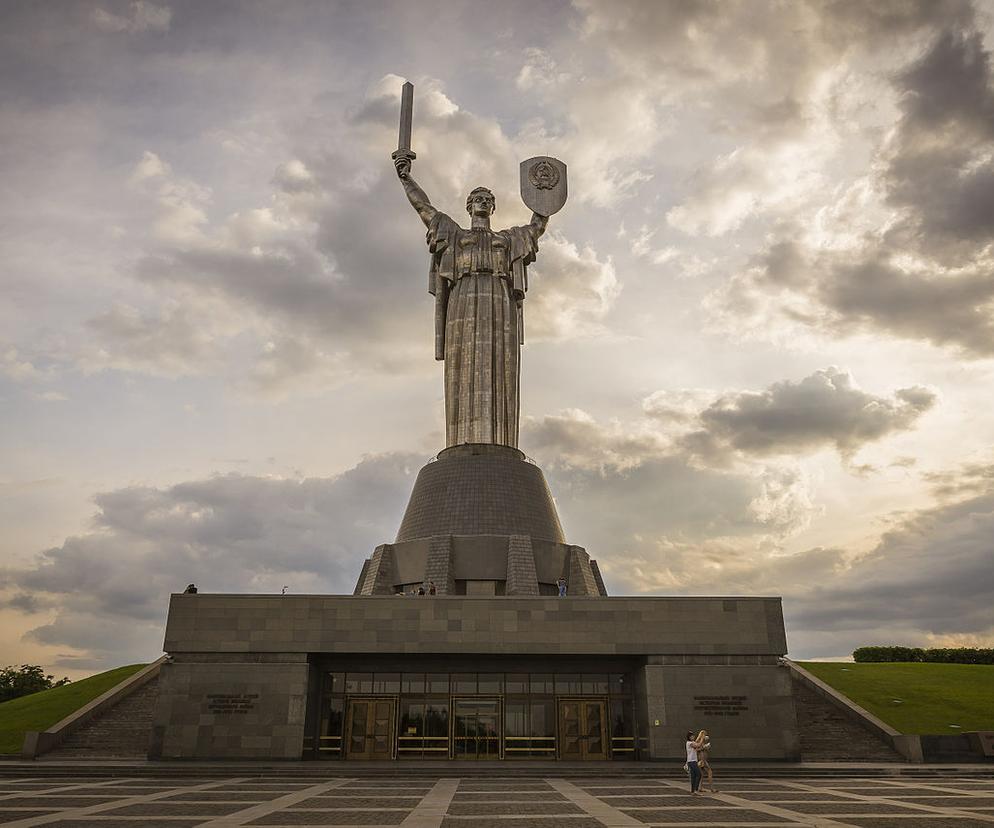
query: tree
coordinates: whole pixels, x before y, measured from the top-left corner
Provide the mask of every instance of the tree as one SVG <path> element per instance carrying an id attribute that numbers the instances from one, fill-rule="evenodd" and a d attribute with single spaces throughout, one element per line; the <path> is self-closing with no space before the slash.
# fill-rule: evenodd
<path id="1" fill-rule="evenodd" d="M 70 681 L 66 676 L 56 682 L 51 674 L 46 675 L 42 667 L 37 665 L 22 665 L 18 668 L 13 665 L 9 665 L 0 670 L 0 702 L 6 701 L 43 690 L 68 684 Z"/>

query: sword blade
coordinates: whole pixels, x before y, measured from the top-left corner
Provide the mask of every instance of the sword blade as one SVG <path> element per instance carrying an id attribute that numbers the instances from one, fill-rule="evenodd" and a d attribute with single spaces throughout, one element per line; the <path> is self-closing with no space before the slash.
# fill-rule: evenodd
<path id="1" fill-rule="evenodd" d="M 413 116 L 413 93 L 414 89 L 413 84 L 409 82 L 405 82 L 402 88 L 402 94 L 398 148 L 398 151 L 411 149 L 412 122 Z"/>

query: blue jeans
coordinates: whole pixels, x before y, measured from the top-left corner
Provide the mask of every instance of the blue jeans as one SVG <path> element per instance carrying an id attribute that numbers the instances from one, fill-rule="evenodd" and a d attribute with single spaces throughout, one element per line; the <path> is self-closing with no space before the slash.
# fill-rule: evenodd
<path id="1" fill-rule="evenodd" d="M 688 761 L 688 765 L 690 776 L 691 793 L 696 792 L 699 788 L 702 779 L 702 775 L 697 761 Z"/>

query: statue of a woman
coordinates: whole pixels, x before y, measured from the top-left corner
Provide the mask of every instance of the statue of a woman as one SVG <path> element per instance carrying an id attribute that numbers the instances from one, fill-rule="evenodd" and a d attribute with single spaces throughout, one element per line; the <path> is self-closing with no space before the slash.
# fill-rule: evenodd
<path id="1" fill-rule="evenodd" d="M 490 218 L 496 208 L 493 192 L 483 187 L 472 190 L 465 206 L 471 217 L 471 229 L 463 229 L 452 218 L 433 207 L 427 195 L 410 175 L 411 158 L 397 157 L 394 163 L 409 200 L 428 229 L 427 244 L 432 257 L 429 275 L 429 292 L 435 296 L 435 358 L 445 362 L 446 446 L 468 443 L 490 443 L 516 447 L 518 440 L 520 359 L 519 350 L 523 340 L 522 304 L 527 288 L 527 265 L 535 260 L 539 239 L 546 229 L 548 217 L 534 213 L 529 224 L 496 232 L 491 229 Z"/>

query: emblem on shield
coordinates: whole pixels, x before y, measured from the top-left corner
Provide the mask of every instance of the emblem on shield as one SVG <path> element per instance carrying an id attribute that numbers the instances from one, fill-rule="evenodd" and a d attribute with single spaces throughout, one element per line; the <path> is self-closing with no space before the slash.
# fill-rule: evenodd
<path id="1" fill-rule="evenodd" d="M 531 165 L 529 169 L 529 180 L 532 185 L 539 189 L 553 189 L 557 185 L 560 178 L 558 170 L 547 160 L 544 159 Z"/>
<path id="2" fill-rule="evenodd" d="M 520 166 L 520 189 L 522 200 L 533 212 L 543 216 L 550 216 L 563 208 L 567 198 L 567 169 L 565 164 L 557 159 L 545 156 L 537 156 L 522 162 Z"/>

